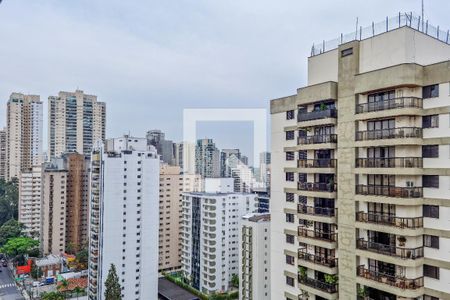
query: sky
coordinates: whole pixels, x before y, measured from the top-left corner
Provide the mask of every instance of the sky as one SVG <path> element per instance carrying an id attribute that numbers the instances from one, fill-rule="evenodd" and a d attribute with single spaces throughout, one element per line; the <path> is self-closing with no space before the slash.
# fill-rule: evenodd
<path id="1" fill-rule="evenodd" d="M 363 27 L 402 12 L 420 12 L 421 0 L 318 0 L 314 1 L 294 0 L 240 0 L 236 1 L 214 0 L 129 0 L 125 1 L 113 0 L 3 0 L 0 6 L 0 100 L 0 126 L 5 125 L 6 102 L 12 91 L 40 95 L 45 109 L 44 124 L 46 124 L 47 97 L 62 91 L 73 91 L 78 88 L 89 94 L 94 94 L 107 103 L 107 137 L 115 137 L 130 132 L 136 136 L 144 136 L 147 130 L 156 128 L 165 131 L 167 139 L 182 140 L 183 108 L 269 108 L 269 100 L 292 94 L 306 83 L 307 61 L 313 43 L 336 38 L 342 33 L 354 32 L 356 16 Z M 225 126 L 221 122 L 198 125 L 198 137 L 213 137 L 220 148 L 239 148 L 248 153 L 252 152 L 251 138 L 252 126 L 247 122 Z M 425 16 L 431 23 L 449 29 L 450 0 L 425 0 Z"/>

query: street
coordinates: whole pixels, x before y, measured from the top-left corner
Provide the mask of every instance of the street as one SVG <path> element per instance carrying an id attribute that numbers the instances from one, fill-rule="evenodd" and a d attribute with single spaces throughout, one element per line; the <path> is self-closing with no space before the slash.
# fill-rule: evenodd
<path id="1" fill-rule="evenodd" d="M 9 269 L 5 267 L 0 266 L 2 270 L 2 272 L 0 272 L 0 300 L 21 300 L 25 299 L 23 297 L 17 288 L 14 281 L 11 277 L 11 275 Z"/>

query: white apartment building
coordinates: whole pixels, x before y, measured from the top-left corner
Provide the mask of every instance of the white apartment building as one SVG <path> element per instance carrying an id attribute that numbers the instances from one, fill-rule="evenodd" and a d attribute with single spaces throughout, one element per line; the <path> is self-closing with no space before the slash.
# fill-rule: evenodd
<path id="1" fill-rule="evenodd" d="M 7 104 L 7 125 L 6 129 L 7 147 L 6 155 L 7 159 L 7 179 L 9 180 L 15 177 L 19 177 L 21 170 L 26 170 L 42 163 L 43 155 L 43 105 L 38 95 L 26 95 L 19 93 L 12 93 Z"/>
<path id="2" fill-rule="evenodd" d="M 181 252 L 183 273 L 193 287 L 207 294 L 228 291 L 231 286 L 231 278 L 233 274 L 239 274 L 239 229 L 240 219 L 243 215 L 256 210 L 256 196 L 252 194 L 241 194 L 233 192 L 233 180 L 229 178 L 219 179 L 207 179 L 205 181 L 205 193 L 183 193 L 182 225 L 181 232 L 182 248 Z"/>
<path id="3" fill-rule="evenodd" d="M 103 143 L 99 142 L 95 145 L 91 157 L 91 187 L 90 210 L 89 239 L 89 273 L 88 296 L 91 300 L 104 299 L 105 283 L 111 264 L 116 266 L 123 299 L 156 299 L 158 291 L 158 243 L 159 213 L 159 158 L 153 146 L 147 146 L 146 138 L 125 137 L 109 139 Z"/>
<path id="4" fill-rule="evenodd" d="M 239 234 L 239 252 L 240 256 L 239 263 L 239 300 L 267 300 L 271 299 L 270 290 L 270 214 L 251 213 L 242 217 Z"/>
<path id="5" fill-rule="evenodd" d="M 271 289 L 272 299 L 331 299 L 436 300 L 450 299 L 450 65 L 450 45 L 444 34 L 427 22 L 426 28 L 421 28 L 418 16 L 401 14 L 382 23 L 349 35 L 343 35 L 339 41 L 326 42 L 314 46 L 308 61 L 308 83 L 293 95 L 271 101 L 272 127 L 272 170 L 271 197 L 277 201 L 271 201 Z"/>
<path id="6" fill-rule="evenodd" d="M 36 238 L 40 237 L 41 225 L 41 186 L 42 170 L 41 166 L 36 166 L 30 169 L 24 170 L 20 174 L 19 181 L 18 220 L 20 223 L 24 224 L 24 231 L 28 236 Z"/>
<path id="7" fill-rule="evenodd" d="M 48 128 L 49 152 L 49 158 L 58 157 L 62 154 L 68 152 L 74 152 L 89 155 L 92 149 L 93 144 L 98 140 L 105 140 L 106 112 L 106 103 L 97 101 L 97 96 L 93 95 L 89 95 L 80 90 L 74 92 L 59 92 L 57 96 L 50 96 L 48 99 L 49 102 L 48 106 L 49 124 Z"/>
<path id="8" fill-rule="evenodd" d="M 7 131 L 6 129 L 2 129 L 1 131 L 0 129 L 0 179 L 2 179 L 6 180 L 7 178 L 8 169 L 7 158 Z"/>

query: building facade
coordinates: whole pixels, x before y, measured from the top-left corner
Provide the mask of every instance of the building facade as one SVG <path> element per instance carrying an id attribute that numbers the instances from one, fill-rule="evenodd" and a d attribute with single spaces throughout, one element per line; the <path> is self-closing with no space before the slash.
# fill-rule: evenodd
<path id="1" fill-rule="evenodd" d="M 240 256 L 239 263 L 239 300 L 267 300 L 271 299 L 270 290 L 270 214 L 262 214 L 252 213 L 242 217 L 239 234 L 239 252 Z"/>
<path id="2" fill-rule="evenodd" d="M 36 166 L 32 168 L 24 170 L 20 173 L 18 183 L 19 181 L 18 220 L 20 223 L 24 224 L 24 231 L 26 235 L 37 239 L 40 235 L 41 229 L 41 186 L 42 170 L 41 166 Z"/>
<path id="3" fill-rule="evenodd" d="M 176 148 L 174 143 L 170 140 L 165 140 L 165 133 L 160 130 L 151 130 L 147 132 L 146 136 L 149 145 L 153 145 L 155 147 L 163 162 L 170 165 L 175 165 L 175 154 Z"/>
<path id="4" fill-rule="evenodd" d="M 240 162 L 241 155 L 239 149 L 222 149 L 220 153 L 220 173 L 221 178 L 232 177 L 231 169 L 236 167 Z"/>
<path id="5" fill-rule="evenodd" d="M 270 188 L 270 181 L 271 161 L 271 153 L 269 152 L 262 152 L 261 154 L 260 152 L 259 171 L 259 181 L 263 183 L 265 187 Z"/>
<path id="6" fill-rule="evenodd" d="M 158 291 L 158 250 L 159 206 L 159 158 L 154 147 L 147 145 L 147 139 L 125 136 L 120 138 L 108 139 L 104 144 L 99 142 L 95 145 L 91 157 L 91 175 L 89 241 L 89 276 L 88 295 L 89 299 L 104 299 L 105 283 L 111 264 L 115 264 L 122 291 L 122 299 L 131 299 L 156 298 Z"/>
<path id="7" fill-rule="evenodd" d="M 342 43 L 337 48 L 320 51 L 314 48 L 308 62 L 308 85 L 297 90 L 297 94 L 271 101 L 272 128 L 272 171 L 271 198 L 281 200 L 271 202 L 271 231 L 272 299 L 372 299 L 450 299 L 449 217 L 450 160 L 449 155 L 450 133 L 449 126 L 450 92 L 450 45 L 413 28 L 411 21 L 417 22 L 418 18 L 399 16 L 400 27 L 377 35 Z"/>
<path id="8" fill-rule="evenodd" d="M 7 104 L 7 125 L 6 129 L 7 133 L 7 149 L 6 153 L 7 157 L 7 179 L 10 180 L 15 177 L 18 178 L 21 171 L 29 169 L 42 163 L 43 149 L 43 105 L 38 95 L 26 95 L 19 93 L 12 93 Z"/>
<path id="9" fill-rule="evenodd" d="M 5 127 L 4 129 L 0 130 L 0 179 L 7 180 L 8 169 L 7 158 L 7 131 Z"/>
<path id="10" fill-rule="evenodd" d="M 49 158 L 58 157 L 67 152 L 76 152 L 82 154 L 90 155 L 93 145 L 96 141 L 105 139 L 106 113 L 106 103 L 97 101 L 97 96 L 93 95 L 89 95 L 80 90 L 74 92 L 59 92 L 57 96 L 50 96 L 48 99 L 48 115 L 49 119 L 48 134 L 49 146 L 48 144 Z"/>
<path id="11" fill-rule="evenodd" d="M 195 158 L 196 174 L 199 174 L 205 178 L 220 178 L 220 151 L 216 148 L 215 144 L 212 139 L 198 139 L 195 150 Z"/>
<path id="12" fill-rule="evenodd" d="M 181 234 L 182 246 L 181 254 L 183 275 L 188 279 L 193 287 L 207 294 L 228 291 L 231 286 L 231 279 L 233 275 L 238 275 L 239 255 L 239 221 L 242 216 L 256 210 L 256 195 L 234 193 L 232 179 L 227 178 L 227 182 L 218 182 L 219 178 L 214 178 L 214 182 L 210 184 L 206 178 L 204 193 L 183 193 L 182 224 Z"/>

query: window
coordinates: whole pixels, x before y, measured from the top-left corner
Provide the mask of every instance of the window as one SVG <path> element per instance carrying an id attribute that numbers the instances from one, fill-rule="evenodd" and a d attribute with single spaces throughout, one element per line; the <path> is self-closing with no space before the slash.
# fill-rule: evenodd
<path id="1" fill-rule="evenodd" d="M 295 198 L 294 194 L 292 193 L 286 193 L 286 201 L 289 202 L 294 202 Z"/>
<path id="2" fill-rule="evenodd" d="M 424 235 L 424 240 L 423 242 L 425 247 L 433 248 L 438 249 L 439 249 L 439 236 L 428 235 Z"/>
<path id="3" fill-rule="evenodd" d="M 439 115 L 429 115 L 427 116 L 423 116 L 422 119 L 422 128 L 438 128 L 439 126 Z"/>
<path id="4" fill-rule="evenodd" d="M 291 120 L 294 119 L 294 110 L 290 110 L 286 112 L 286 118 L 287 120 Z"/>
<path id="5" fill-rule="evenodd" d="M 345 49 L 341 51 L 341 57 L 343 57 L 348 56 L 353 54 L 353 48 L 347 48 L 349 49 Z"/>
<path id="6" fill-rule="evenodd" d="M 295 136 L 295 131 L 286 131 L 286 140 L 294 140 Z"/>
<path id="7" fill-rule="evenodd" d="M 424 298 L 422 299 L 427 300 L 439 300 L 439 298 L 427 295 L 424 295 Z"/>
<path id="8" fill-rule="evenodd" d="M 423 205 L 423 215 L 424 217 L 435 218 L 439 218 L 439 206 L 431 205 Z"/>
<path id="9" fill-rule="evenodd" d="M 294 285 L 294 278 L 287 276 L 286 277 L 286 284 L 293 287 Z"/>
<path id="10" fill-rule="evenodd" d="M 294 214 L 288 213 L 286 213 L 286 222 L 290 223 L 294 223 Z"/>
<path id="11" fill-rule="evenodd" d="M 439 188 L 439 176 L 437 175 L 423 175 L 422 178 L 422 183 L 423 187 L 428 188 Z"/>
<path id="12" fill-rule="evenodd" d="M 437 145 L 426 145 L 422 146 L 422 157 L 425 158 L 438 158 L 439 156 L 439 146 Z"/>
<path id="13" fill-rule="evenodd" d="M 285 177 L 286 175 L 286 181 L 294 181 L 294 173 L 292 172 L 286 172 L 285 175 L 286 173 Z"/>
<path id="14" fill-rule="evenodd" d="M 424 86 L 423 89 L 423 97 L 424 99 L 428 98 L 439 97 L 439 85 L 437 84 L 433 84 L 435 85 Z"/>
<path id="15" fill-rule="evenodd" d="M 432 266 L 424 264 L 423 267 L 423 273 L 425 277 L 431 277 L 429 278 L 439 279 L 439 267 Z"/>
<path id="16" fill-rule="evenodd" d="M 294 265 L 294 257 L 289 255 L 286 255 L 286 263 L 290 265 Z"/>
<path id="17" fill-rule="evenodd" d="M 295 159 L 295 155 L 293 151 L 290 151 L 286 152 L 286 159 L 287 161 L 291 161 Z"/>
<path id="18" fill-rule="evenodd" d="M 294 244 L 295 243 L 294 236 L 295 235 L 286 234 L 286 243 L 290 244 Z"/>

